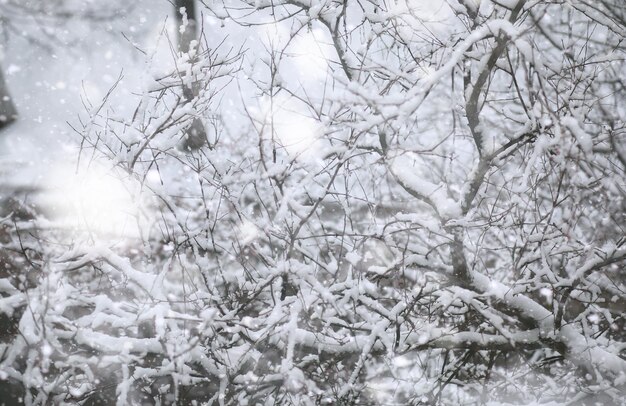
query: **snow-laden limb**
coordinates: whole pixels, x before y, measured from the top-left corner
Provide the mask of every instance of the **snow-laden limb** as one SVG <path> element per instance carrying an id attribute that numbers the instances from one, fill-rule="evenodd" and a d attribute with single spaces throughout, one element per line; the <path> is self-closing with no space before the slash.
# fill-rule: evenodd
<path id="1" fill-rule="evenodd" d="M 411 194 L 431 206 L 443 221 L 456 218 L 461 215 L 461 208 L 459 204 L 450 197 L 445 184 L 441 183 L 437 185 L 425 180 L 421 174 L 420 168 L 412 165 L 409 157 L 403 156 L 392 159 L 390 170 L 403 188 Z"/>
<path id="2" fill-rule="evenodd" d="M 523 320 L 529 320 L 537 325 L 538 334 L 534 339 L 539 340 L 553 341 L 564 346 L 564 353 L 569 360 L 576 364 L 584 366 L 589 371 L 597 370 L 607 375 L 609 379 L 613 380 L 614 384 L 620 386 L 626 383 L 626 361 L 612 351 L 612 346 L 604 346 L 592 338 L 584 335 L 575 327 L 571 325 L 555 326 L 555 314 L 523 294 L 515 293 L 511 287 L 473 271 L 470 276 L 472 286 L 480 292 L 501 302 L 508 308 L 518 313 Z"/>
<path id="3" fill-rule="evenodd" d="M 589 134 L 588 134 L 582 129 L 578 123 L 578 120 L 573 117 L 565 117 L 560 120 L 566 127 L 574 136 L 583 151 L 588 154 L 592 152 L 593 146 L 593 141 Z"/>
<path id="4" fill-rule="evenodd" d="M 11 317 L 15 311 L 15 310 L 20 308 L 24 306 L 27 302 L 26 296 L 22 293 L 15 293 L 7 297 L 0 298 L 0 312 L 6 316 Z"/>
<path id="5" fill-rule="evenodd" d="M 398 353 L 407 355 L 417 351 L 429 349 L 444 349 L 448 350 L 461 349 L 470 349 L 476 351 L 489 350 L 537 349 L 542 347 L 539 338 L 539 330 L 511 334 L 508 338 L 501 335 L 472 332 L 446 332 L 431 326 L 424 326 L 423 332 L 415 332 L 401 338 L 402 347 L 398 349 Z M 299 329 L 297 335 L 299 344 L 311 349 L 319 349 L 322 353 L 335 354 L 350 354 L 367 355 L 371 353 L 383 354 L 390 348 L 380 341 L 371 342 L 372 335 L 358 335 L 341 340 L 330 337 L 324 337 Z M 387 324 L 383 329 L 389 328 Z"/>

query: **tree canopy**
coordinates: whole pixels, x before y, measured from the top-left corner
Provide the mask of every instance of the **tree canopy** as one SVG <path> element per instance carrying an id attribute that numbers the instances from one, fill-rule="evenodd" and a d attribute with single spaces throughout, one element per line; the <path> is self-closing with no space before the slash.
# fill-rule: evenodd
<path id="1" fill-rule="evenodd" d="M 0 280 L 0 312 L 16 323 L 0 345 L 0 378 L 23 386 L 25 402 L 189 404 L 193 401 L 219 405 L 330 404 L 624 404 L 626 385 L 625 311 L 626 217 L 625 53 L 626 7 L 621 1 L 442 0 L 438 1 L 235 0 L 203 3 L 198 39 L 181 53 L 173 47 L 170 69 L 151 77 L 132 114 L 119 114 L 106 100 L 88 106 L 76 128 L 82 161 L 99 165 L 125 183 L 137 228 L 123 236 L 105 236 L 92 229 L 61 230 L 39 215 L 31 222 L 12 215 L 3 219 L 6 260 L 12 263 Z M 188 128 L 203 123 L 205 140 L 190 149 Z"/>

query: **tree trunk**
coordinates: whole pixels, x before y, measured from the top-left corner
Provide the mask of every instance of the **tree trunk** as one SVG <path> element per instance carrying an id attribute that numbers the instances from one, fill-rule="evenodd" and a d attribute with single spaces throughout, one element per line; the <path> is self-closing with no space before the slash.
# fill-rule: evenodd
<path id="1" fill-rule="evenodd" d="M 17 111 L 8 90 L 2 71 L 0 69 L 0 129 L 13 122 L 17 117 Z"/>
<path id="2" fill-rule="evenodd" d="M 178 46 L 180 52 L 185 53 L 189 52 L 191 42 L 197 39 L 197 16 L 195 0 L 175 0 L 175 12 L 177 24 Z M 206 132 L 201 119 L 196 117 L 190 126 L 186 131 L 186 136 L 183 145 L 183 149 L 197 149 L 204 145 L 206 138 Z M 185 104 L 191 101 L 199 94 L 199 84 L 194 82 L 191 86 L 184 86 L 183 91 L 183 95 L 185 99 Z"/>
<path id="3" fill-rule="evenodd" d="M 197 34 L 196 31 L 197 24 L 195 0 L 175 0 L 175 12 L 178 30 L 178 42 L 179 50 L 184 53 L 189 51 L 190 42 L 195 39 Z M 184 14 L 187 16 L 187 23 L 185 23 Z M 180 28 L 184 26 L 184 31 Z"/>

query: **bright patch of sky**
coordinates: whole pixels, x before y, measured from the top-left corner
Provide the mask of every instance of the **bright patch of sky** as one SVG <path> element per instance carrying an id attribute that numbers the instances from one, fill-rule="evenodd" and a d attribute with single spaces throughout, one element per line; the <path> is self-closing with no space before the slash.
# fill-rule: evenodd
<path id="1" fill-rule="evenodd" d="M 323 127 L 318 121 L 311 117 L 309 113 L 303 108 L 298 106 L 297 102 L 293 98 L 279 95 L 271 101 L 268 97 L 262 101 L 261 114 L 259 118 L 270 130 L 265 135 L 266 139 L 273 137 L 277 138 L 279 145 L 283 147 L 292 158 L 304 159 L 308 161 L 315 160 L 319 151 L 319 144 L 316 142 L 323 133 Z"/>
<path id="2" fill-rule="evenodd" d="M 305 81 L 318 80 L 324 78 L 328 72 L 329 62 L 331 55 L 331 51 L 326 39 L 327 34 L 320 29 L 313 29 L 297 37 L 290 49 L 290 54 L 293 58 L 301 80 Z"/>
<path id="3" fill-rule="evenodd" d="M 62 163 L 57 163 L 48 174 L 44 182 L 48 187 L 42 199 L 43 207 L 52 221 L 60 223 L 64 229 L 90 233 L 99 238 L 130 236 L 137 236 L 136 207 L 132 192 L 132 184 L 125 181 L 119 172 L 97 164 L 82 168 L 77 173 L 76 166 Z"/>
<path id="4" fill-rule="evenodd" d="M 429 1 L 417 0 L 408 0 L 394 3 L 390 7 L 390 14 L 403 17 L 404 21 L 410 24 L 410 29 L 406 30 L 406 35 L 413 35 L 417 32 L 439 38 L 445 38 L 446 33 L 448 35 L 452 25 L 452 19 L 455 18 L 453 11 L 446 0 L 433 0 Z M 402 35 L 402 31 L 398 32 Z"/>

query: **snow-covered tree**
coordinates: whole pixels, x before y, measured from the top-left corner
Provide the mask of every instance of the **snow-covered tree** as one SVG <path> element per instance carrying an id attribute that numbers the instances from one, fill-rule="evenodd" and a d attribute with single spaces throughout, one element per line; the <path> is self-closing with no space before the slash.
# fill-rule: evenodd
<path id="1" fill-rule="evenodd" d="M 0 279 L 0 312 L 20 322 L 0 347 L 1 378 L 24 387 L 25 402 L 190 404 L 194 401 L 215 404 L 624 404 L 626 382 L 625 287 L 626 241 L 626 144 L 624 122 L 626 6 L 617 0 L 563 2 L 519 0 L 361 1 L 260 0 L 205 2 L 205 37 L 176 56 L 169 71 L 153 79 L 130 116 L 120 116 L 105 103 L 89 107 L 81 126 L 81 159 L 102 162 L 132 191 L 137 232 L 121 239 L 53 229 L 48 222 L 4 219 L 6 245 L 22 255 L 17 266 L 32 270 L 32 275 Z M 194 119 L 203 121 L 206 139 L 196 150 L 181 146 Z M 191 84 L 199 88 L 192 101 L 184 96 Z"/>

